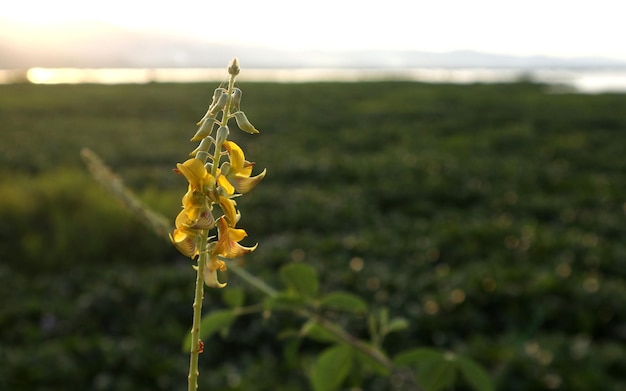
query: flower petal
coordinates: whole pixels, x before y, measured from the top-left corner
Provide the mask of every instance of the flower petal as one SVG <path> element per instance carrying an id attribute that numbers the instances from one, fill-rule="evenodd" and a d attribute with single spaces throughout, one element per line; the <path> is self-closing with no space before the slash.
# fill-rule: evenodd
<path id="1" fill-rule="evenodd" d="M 217 181 L 219 186 L 223 188 L 226 192 L 226 193 L 230 195 L 234 194 L 235 189 L 233 186 L 224 175 L 219 175 Z"/>
<path id="2" fill-rule="evenodd" d="M 223 288 L 228 284 L 219 282 L 217 274 L 217 270 L 224 271 L 226 270 L 226 266 L 224 262 L 220 260 L 215 256 L 211 256 L 210 258 L 206 259 L 205 266 L 203 272 L 203 276 L 205 284 L 210 287 L 219 288 Z"/>
<path id="3" fill-rule="evenodd" d="M 217 272 L 217 270 L 210 270 L 206 267 L 203 272 L 203 276 L 204 282 L 207 286 L 215 288 L 223 288 L 228 284 L 224 283 L 220 283 L 218 279 Z"/>
<path id="4" fill-rule="evenodd" d="M 242 149 L 235 143 L 231 141 L 225 141 L 223 144 L 224 148 L 228 151 L 231 168 L 231 172 L 238 172 L 242 170 L 244 166 L 245 161 L 245 157 Z"/>
<path id="5" fill-rule="evenodd" d="M 265 168 L 259 175 L 253 177 L 249 177 L 240 175 L 236 175 L 232 177 L 227 177 L 232 184 L 237 192 L 241 194 L 244 194 L 250 191 L 263 179 L 266 174 Z"/>
<path id="6" fill-rule="evenodd" d="M 198 233 L 185 227 L 181 227 L 174 230 L 173 234 L 170 234 L 170 239 L 176 248 L 184 255 L 188 257 L 193 258 L 199 254 L 197 244 Z"/>
<path id="7" fill-rule="evenodd" d="M 238 219 L 237 216 L 237 212 L 235 207 L 236 203 L 234 200 L 225 197 L 219 196 L 219 205 L 223 212 L 229 226 L 235 226 Z"/>
<path id="8" fill-rule="evenodd" d="M 237 243 L 248 235 L 243 229 L 237 229 L 229 227 L 224 217 L 217 220 L 218 227 L 218 241 L 212 252 L 215 255 L 221 256 L 225 258 L 234 258 L 242 256 L 255 250 L 257 246 L 256 244 L 252 247 L 246 247 Z"/>
<path id="9" fill-rule="evenodd" d="M 200 159 L 195 158 L 191 158 L 181 164 L 178 162 L 177 167 L 178 172 L 182 174 L 186 178 L 190 184 L 194 189 L 201 189 L 206 177 L 207 177 L 208 173 L 203 163 Z"/>

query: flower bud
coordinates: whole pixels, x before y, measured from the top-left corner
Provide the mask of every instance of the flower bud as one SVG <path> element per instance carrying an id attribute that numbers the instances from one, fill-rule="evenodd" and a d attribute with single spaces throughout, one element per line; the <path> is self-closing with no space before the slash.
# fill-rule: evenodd
<path id="1" fill-rule="evenodd" d="M 214 117 L 222 110 L 223 110 L 228 100 L 229 96 L 227 92 L 222 92 L 218 99 L 216 101 L 210 108 L 208 113 L 209 117 Z"/>
<path id="2" fill-rule="evenodd" d="M 221 164 L 220 170 L 221 174 L 225 176 L 226 176 L 229 174 L 231 166 L 229 162 L 225 162 Z"/>
<path id="3" fill-rule="evenodd" d="M 212 101 L 210 106 L 213 106 L 217 101 L 223 93 L 227 92 L 227 90 L 226 89 L 222 87 L 219 87 L 214 90 L 213 98 L 212 96 Z"/>
<path id="4" fill-rule="evenodd" d="M 190 141 L 198 141 L 202 140 L 208 136 L 209 136 L 213 129 L 213 125 L 217 122 L 215 118 L 204 118 L 201 122 L 200 128 L 197 131 Z"/>
<path id="5" fill-rule="evenodd" d="M 233 58 L 228 68 L 228 73 L 233 76 L 237 76 L 239 74 L 240 70 L 239 64 L 237 58 Z"/>
<path id="6" fill-rule="evenodd" d="M 227 139 L 229 134 L 229 130 L 228 126 L 220 126 L 217 131 L 216 138 L 215 142 L 216 146 L 221 146 L 223 142 Z"/>
<path id="7" fill-rule="evenodd" d="M 231 101 L 230 110 L 231 112 L 235 112 L 240 111 L 240 105 L 242 94 L 242 93 L 241 89 L 235 87 L 231 96 Z"/>
<path id="8" fill-rule="evenodd" d="M 241 130 L 251 134 L 255 134 L 260 132 L 249 122 L 244 112 L 240 111 L 233 113 L 234 117 L 238 126 Z"/>

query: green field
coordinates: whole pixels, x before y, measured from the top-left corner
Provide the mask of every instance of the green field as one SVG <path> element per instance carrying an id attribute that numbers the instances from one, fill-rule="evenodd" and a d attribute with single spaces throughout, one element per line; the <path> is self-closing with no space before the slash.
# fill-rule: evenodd
<path id="1" fill-rule="evenodd" d="M 280 266 L 295 260 L 309 263 L 320 273 L 323 290 L 343 289 L 363 295 L 374 308 L 389 306 L 391 314 L 409 319 L 410 329 L 390 337 L 385 345 L 392 354 L 409 346 L 432 346 L 468 355 L 482 364 L 494 378 L 499 390 L 625 390 L 626 380 L 626 95 L 553 94 L 546 86 L 526 83 L 457 85 L 382 83 L 243 84 L 242 108 L 261 132 L 258 136 L 232 132 L 248 158 L 269 172 L 261 184 L 239 202 L 249 245 L 259 242 L 258 250 L 246 257 L 245 269 L 276 285 Z M 196 146 L 189 142 L 215 88 L 214 84 L 82 85 L 0 85 L 0 390 L 185 390 L 189 356 L 180 347 L 190 325 L 195 274 L 190 262 L 132 218 L 89 177 L 78 154 L 86 146 L 98 153 L 148 205 L 174 219 L 187 184 L 171 170 Z M 306 390 L 308 386 L 300 364 L 285 359 L 277 332 L 300 320 L 277 315 L 265 320 L 255 315 L 236 322 L 227 337 L 212 337 L 200 359 L 200 390 Z M 244 287 L 248 304 L 260 301 L 260 294 L 231 273 L 225 277 L 231 287 Z M 221 291 L 206 292 L 205 311 L 223 307 Z M 388 379 L 366 379 L 365 391 L 390 389 Z M 363 324 L 355 321 L 350 330 L 365 337 Z M 313 343 L 303 346 L 304 356 L 320 347 Z"/>

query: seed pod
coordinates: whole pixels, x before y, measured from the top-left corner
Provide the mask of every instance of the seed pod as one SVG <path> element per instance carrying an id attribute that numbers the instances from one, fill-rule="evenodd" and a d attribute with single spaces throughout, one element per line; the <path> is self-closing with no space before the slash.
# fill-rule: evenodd
<path id="1" fill-rule="evenodd" d="M 259 133 L 259 132 L 249 121 L 246 116 L 244 112 L 240 111 L 233 113 L 233 115 L 235 118 L 237 124 L 240 129 L 248 133 L 253 134 Z"/>

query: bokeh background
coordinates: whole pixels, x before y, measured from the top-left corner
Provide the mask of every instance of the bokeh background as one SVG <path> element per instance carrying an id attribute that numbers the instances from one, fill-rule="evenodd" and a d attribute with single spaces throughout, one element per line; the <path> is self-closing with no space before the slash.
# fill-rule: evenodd
<path id="1" fill-rule="evenodd" d="M 125 14 L 116 3 L 98 8 L 103 19 L 135 34 L 150 34 L 149 42 L 169 42 L 176 25 L 188 26 L 177 37 L 193 35 L 215 55 L 206 58 L 173 51 L 161 58 L 163 46 L 129 45 L 111 39 L 98 47 L 85 26 L 96 26 L 85 5 L 33 2 L 32 9 L 6 8 L 22 31 L 3 29 L 4 70 L 26 72 L 33 67 L 92 67 L 98 53 L 140 53 L 140 63 L 103 56 L 102 67 L 223 67 L 236 54 L 242 62 L 243 109 L 260 131 L 260 135 L 230 132 L 257 167 L 269 169 L 262 183 L 239 202 L 249 245 L 259 242 L 259 249 L 245 258 L 245 269 L 279 287 L 278 269 L 289 262 L 307 262 L 320 273 L 323 291 L 342 289 L 363 296 L 374 309 L 386 308 L 409 321 L 409 329 L 390 336 L 384 345 L 392 355 L 410 346 L 434 347 L 469 355 L 485 367 L 501 390 L 621 390 L 626 388 L 625 178 L 626 96 L 620 92 L 586 94 L 563 84 L 539 82 L 532 77 L 538 54 L 576 70 L 620 69 L 623 46 L 616 45 L 615 2 L 599 1 L 592 9 L 555 1 L 542 7 L 529 1 L 511 11 L 483 1 L 471 3 L 441 2 L 460 11 L 453 15 L 434 3 L 422 2 L 406 13 L 404 4 L 391 2 L 371 17 L 374 6 L 315 3 L 312 19 L 285 2 L 237 3 L 230 12 L 211 12 L 231 19 L 196 30 L 198 9 L 183 2 L 163 18 L 159 8 L 131 7 Z M 0 85 L 0 389 L 18 390 L 185 390 L 189 355 L 181 349 L 191 321 L 194 272 L 190 262 L 133 217 L 90 177 L 79 156 L 84 146 L 96 151 L 145 204 L 174 221 L 187 183 L 171 171 L 196 146 L 188 141 L 220 80 L 199 82 L 37 84 L 24 80 Z M 288 354 L 278 332 L 301 324 L 300 319 L 276 314 L 267 319 L 255 314 L 237 320 L 227 335 L 211 337 L 200 360 L 200 389 L 257 390 L 307 390 L 306 367 L 322 346 L 312 341 L 301 346 L 301 361 Z M 481 63 L 512 58 L 519 75 L 506 82 L 385 80 L 271 83 L 244 79 L 246 67 L 291 68 L 344 64 L 343 71 L 359 65 L 346 49 L 370 53 L 437 53 L 450 61 L 449 50 L 498 55 L 481 57 Z M 233 274 L 224 276 L 232 288 L 243 288 L 247 305 L 262 301 L 260 293 Z M 204 310 L 224 308 L 221 291 L 207 290 Z M 363 390 L 389 390 L 389 380 L 366 377 Z M 364 318 L 345 323 L 358 336 L 367 338 Z M 84 31 L 86 51 L 74 51 L 72 31 Z M 602 13 L 601 27 L 584 29 L 586 37 L 571 34 Z M 395 73 L 416 63 L 367 65 Z M 353 19 L 358 22 L 348 37 L 338 28 Z M 384 37 L 364 45 L 368 30 Z M 451 65 L 470 66 L 458 53 Z M 495 10 L 489 23 L 480 23 L 488 9 Z M 51 34 L 69 25 L 65 39 Z M 178 38 L 172 47 L 187 47 L 187 39 Z M 320 41 L 313 45 L 311 31 L 320 31 Z M 65 55 L 52 59 L 42 54 L 56 51 Z M 295 63 L 267 63 L 267 57 Z M 26 43 L 44 43 L 38 52 Z"/>

